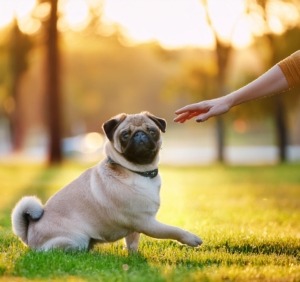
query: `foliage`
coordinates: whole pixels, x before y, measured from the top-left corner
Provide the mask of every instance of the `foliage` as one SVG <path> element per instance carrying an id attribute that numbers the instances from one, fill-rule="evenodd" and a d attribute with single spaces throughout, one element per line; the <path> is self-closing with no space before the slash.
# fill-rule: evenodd
<path id="1" fill-rule="evenodd" d="M 161 221 L 182 227 L 200 235 L 205 243 L 198 249 L 193 249 L 168 240 L 156 240 L 142 235 L 139 254 L 129 254 L 124 250 L 121 242 L 96 246 L 91 252 L 69 252 L 53 251 L 44 253 L 31 251 L 21 244 L 11 231 L 9 215 L 14 204 L 22 195 L 37 194 L 45 201 L 52 194 L 77 176 L 86 167 L 78 164 L 66 164 L 62 167 L 45 168 L 39 165 L 1 165 L 0 172 L 1 182 L 0 212 L 0 281 L 35 281 L 181 281 L 300 281 L 300 242 L 299 238 L 300 196 L 300 187 L 299 164 L 258 167 L 230 167 L 220 166 L 198 167 L 161 167 L 161 173 L 163 181 L 161 196 L 161 207 L 158 217 Z"/>
<path id="2" fill-rule="evenodd" d="M 63 50 L 64 58 L 64 75 L 66 79 L 64 85 L 64 93 L 66 101 L 65 108 L 70 123 L 80 119 L 86 124 L 88 128 L 95 130 L 99 128 L 99 124 L 113 115 L 122 112 L 138 112 L 144 110 L 152 111 L 159 115 L 166 111 L 167 103 L 162 102 L 160 90 L 165 82 L 166 78 L 167 70 L 160 58 L 159 47 L 154 45 L 125 47 L 120 42 L 119 35 L 117 34 L 107 37 L 85 35 L 83 38 L 79 35 L 71 34 L 65 37 Z M 74 40 L 78 40 L 74 47 Z"/>
<path id="3" fill-rule="evenodd" d="M 75 33 L 70 31 L 61 33 L 61 51 L 62 71 L 61 75 L 63 103 L 63 134 L 68 136 L 86 131 L 94 131 L 99 130 L 99 125 L 109 117 L 120 112 L 135 112 L 143 110 L 148 110 L 162 116 L 171 121 L 175 109 L 185 104 L 215 97 L 218 95 L 214 78 L 217 72 L 213 51 L 198 49 L 165 50 L 156 43 L 152 43 L 140 45 L 128 45 L 119 31 L 108 35 L 102 35 L 96 32 L 97 28 L 93 26 L 84 31 Z M 28 55 L 29 67 L 22 81 L 21 105 L 22 109 L 22 120 L 27 131 L 38 129 L 45 126 L 46 115 L 44 108 L 45 103 L 44 54 L 45 46 L 40 35 L 34 35 L 34 46 Z M 246 84 L 267 69 L 268 63 L 269 49 L 261 38 L 257 40 L 252 49 L 236 51 L 232 54 L 232 61 L 240 60 L 243 64 L 237 68 L 234 64 L 230 65 L 226 74 L 227 92 Z M 0 51 L 0 62 L 3 66 L 0 79 L 0 112 L 7 111 L 8 84 L 11 79 L 11 73 L 5 72 L 9 48 L 2 43 L 3 47 Z M 232 109 L 239 117 L 264 117 L 270 114 L 270 100 L 251 104 Z M 298 46 L 297 41 L 299 29 L 295 28 L 277 37 L 280 48 L 280 58 L 285 57 Z M 287 95 L 292 99 L 294 103 L 295 95 Z M 256 63 L 250 62 L 255 57 Z M 249 53 L 254 54 L 250 58 Z"/>

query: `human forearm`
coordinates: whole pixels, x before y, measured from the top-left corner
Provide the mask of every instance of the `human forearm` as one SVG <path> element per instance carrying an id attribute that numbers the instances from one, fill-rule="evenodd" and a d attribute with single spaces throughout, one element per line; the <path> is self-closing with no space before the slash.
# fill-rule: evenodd
<path id="1" fill-rule="evenodd" d="M 247 85 L 231 93 L 224 97 L 230 108 L 239 104 L 256 99 L 265 97 L 274 94 L 276 94 L 288 89 L 289 87 L 288 83 L 282 71 L 278 65 L 275 66 Z"/>
<path id="2" fill-rule="evenodd" d="M 256 99 L 266 97 L 270 95 L 279 93 L 289 89 L 289 85 L 285 75 L 282 70 L 277 64 L 275 66 L 247 85 L 222 97 L 204 101 L 189 105 L 177 110 L 175 113 L 177 116 L 173 121 L 182 123 L 189 119 L 196 118 L 196 121 L 199 122 L 205 121 L 211 117 L 226 113 L 228 111 L 234 106 Z"/>

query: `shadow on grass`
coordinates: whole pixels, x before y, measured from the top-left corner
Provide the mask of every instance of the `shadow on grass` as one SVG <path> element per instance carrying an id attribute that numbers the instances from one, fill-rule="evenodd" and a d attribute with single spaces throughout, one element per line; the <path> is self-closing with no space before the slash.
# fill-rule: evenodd
<path id="1" fill-rule="evenodd" d="M 204 245 L 199 248 L 193 248 L 173 242 L 169 242 L 168 244 L 160 244 L 149 242 L 146 243 L 148 249 L 157 249 L 157 252 L 161 254 L 157 257 L 156 262 L 165 265 L 175 265 L 177 270 L 181 268 L 189 269 L 190 271 L 202 269 L 213 266 L 218 267 L 222 265 L 230 266 L 230 265 L 243 267 L 249 265 L 263 266 L 264 265 L 285 265 L 294 262 L 296 265 L 300 258 L 300 241 L 296 239 L 284 240 L 280 240 L 272 242 L 268 241 L 262 242 L 250 243 L 245 241 L 241 241 L 237 244 L 232 242 L 226 241 L 221 244 Z M 149 253 L 145 255 L 149 258 Z"/>
<path id="2" fill-rule="evenodd" d="M 165 253 L 169 248 L 173 248 L 187 253 L 190 252 L 204 253 L 209 252 L 224 252 L 230 254 L 255 255 L 281 255 L 292 256 L 296 258 L 300 259 L 300 242 L 298 238 L 290 238 L 271 240 L 266 239 L 264 240 L 257 240 L 253 237 L 251 241 L 245 240 L 239 240 L 235 242 L 231 242 L 230 240 L 218 243 L 219 244 L 209 243 L 204 243 L 201 247 L 194 249 L 185 245 L 181 245 L 174 241 L 170 241 L 168 245 L 164 244 L 158 244 L 154 242 L 149 241 L 146 243 L 148 248 L 158 248 L 158 252 Z"/>
<path id="3" fill-rule="evenodd" d="M 16 255 L 10 270 L 0 266 L 0 274 L 18 277 L 35 280 L 47 280 L 68 281 L 69 278 L 88 281 L 149 281 L 153 282 L 160 281 L 197 281 L 192 279 L 193 275 L 204 275 L 211 267 L 216 269 L 233 266 L 242 269 L 247 266 L 256 267 L 272 267 L 276 266 L 283 267 L 288 265 L 292 262 L 296 264 L 299 259 L 299 244 L 291 245 L 283 244 L 277 245 L 259 244 L 258 249 L 243 242 L 238 246 L 228 242 L 220 245 L 203 246 L 196 249 L 181 245 L 175 242 L 166 240 L 158 242 L 154 240 L 143 240 L 140 249 L 140 253 L 129 253 L 123 249 L 121 243 L 105 244 L 96 245 L 95 249 L 88 252 L 67 252 L 56 250 L 45 252 L 38 252 L 22 248 L 15 238 L 10 241 L 15 245 Z M 6 251 L 12 247 L 7 242 Z M 285 252 L 279 251 L 286 248 Z M 213 280 L 200 280 L 204 281 L 215 281 Z"/>
<path id="4" fill-rule="evenodd" d="M 210 250 L 217 251 L 224 251 L 231 254 L 240 254 L 269 255 L 273 254 L 278 255 L 282 255 L 293 256 L 296 258 L 300 258 L 300 242 L 295 238 L 290 238 L 289 240 L 285 239 L 284 241 L 279 239 L 270 241 L 270 240 L 259 241 L 253 240 L 253 242 L 245 241 L 234 242 L 226 241 L 222 244 L 215 246 L 208 246 L 204 249 Z"/>

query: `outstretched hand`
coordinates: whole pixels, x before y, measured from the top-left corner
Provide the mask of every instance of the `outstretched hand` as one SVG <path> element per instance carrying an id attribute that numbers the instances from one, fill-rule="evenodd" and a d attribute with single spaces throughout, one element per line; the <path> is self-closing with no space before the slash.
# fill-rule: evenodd
<path id="1" fill-rule="evenodd" d="M 174 120 L 174 122 L 184 123 L 186 121 L 191 119 L 195 117 L 197 122 L 203 122 L 210 118 L 211 117 L 215 116 L 220 115 L 227 112 L 230 108 L 231 106 L 225 101 L 224 97 L 219 98 L 205 101 L 204 101 L 197 103 L 188 105 L 175 111 L 175 114 L 178 115 Z"/>

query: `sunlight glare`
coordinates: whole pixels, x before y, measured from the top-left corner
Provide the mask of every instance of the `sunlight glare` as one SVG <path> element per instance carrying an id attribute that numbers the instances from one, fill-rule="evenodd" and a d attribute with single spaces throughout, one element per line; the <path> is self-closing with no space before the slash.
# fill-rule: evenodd
<path id="1" fill-rule="evenodd" d="M 215 40 L 213 32 L 206 21 L 205 11 L 201 0 L 101 0 L 58 0 L 60 17 L 58 23 L 60 31 L 66 31 L 70 30 L 81 31 L 88 26 L 90 19 L 89 7 L 101 11 L 101 19 L 103 23 L 99 29 L 102 35 L 110 34 L 116 30 L 116 24 L 124 35 L 123 43 L 130 45 L 152 41 L 157 41 L 164 47 L 169 49 L 185 47 L 215 48 Z M 253 41 L 253 35 L 260 36 L 269 31 L 276 33 L 282 33 L 287 27 L 296 25 L 300 21 L 299 14 L 291 3 L 283 3 L 279 1 L 269 1 L 267 6 L 268 24 L 264 23 L 259 13 L 246 14 L 247 0 L 207 0 L 209 14 L 214 28 L 218 36 L 222 41 L 230 43 L 236 48 L 243 48 L 249 46 Z M 48 15 L 50 8 L 49 2 L 40 3 L 36 0 L 0 0 L 0 28 L 7 26 L 16 18 L 21 31 L 30 34 L 37 32 L 40 28 L 42 23 Z"/>
<path id="2" fill-rule="evenodd" d="M 0 7 L 1 5 L 0 14 L 0 27 L 3 27 L 9 24 L 12 20 L 14 15 L 13 2 L 12 2 L 5 0 L 0 0 Z"/>
<path id="3" fill-rule="evenodd" d="M 41 26 L 41 22 L 39 20 L 30 18 L 24 18 L 26 19 L 19 20 L 19 29 L 24 33 L 29 34 L 33 34 L 39 31 L 39 30 Z"/>
<path id="4" fill-rule="evenodd" d="M 86 153 L 93 153 L 100 149 L 103 144 L 104 140 L 104 138 L 100 133 L 96 132 L 90 132 L 85 135 L 81 143 L 80 150 L 81 152 Z"/>
<path id="5" fill-rule="evenodd" d="M 156 0 L 148 1 L 143 1 L 129 0 L 125 1 L 119 0 L 107 0 L 104 4 L 104 23 L 109 24 L 118 23 L 129 39 L 137 43 L 145 41 L 159 41 L 164 47 L 171 48 L 185 46 L 211 46 L 213 43 L 213 37 L 208 27 L 205 23 L 202 16 L 204 12 L 198 0 L 181 1 L 183 0 L 163 1 Z"/>
<path id="6" fill-rule="evenodd" d="M 68 1 L 63 1 L 65 2 L 63 6 L 64 16 L 67 24 L 71 29 L 79 31 L 83 29 L 87 26 L 88 22 L 89 14 L 88 7 L 86 1 L 82 0 L 66 0 Z"/>
<path id="7" fill-rule="evenodd" d="M 214 27 L 220 39 L 226 42 L 230 42 L 236 47 L 244 47 L 250 44 L 252 40 L 250 25 L 245 14 L 245 1 L 237 0 L 229 0 L 225 1 L 215 0 L 209 0 L 208 5 L 209 13 L 211 17 L 213 27 Z"/>
<path id="8" fill-rule="evenodd" d="M 205 12 L 204 8 L 199 0 L 172 0 L 174 1 L 145 0 L 141 1 L 131 0 L 124 1 L 120 0 L 106 0 L 104 4 L 104 21 L 106 24 L 115 23 L 119 24 L 127 37 L 134 43 L 138 43 L 146 41 L 157 41 L 167 48 L 174 48 L 190 46 L 194 47 L 199 46 L 206 48 L 213 48 L 215 43 L 213 33 L 206 21 Z M 209 0 L 208 5 L 209 13 L 211 17 L 213 26 L 216 30 L 219 37 L 226 42 L 231 42 L 235 47 L 240 48 L 248 46 L 253 40 L 250 22 L 245 15 L 245 1 L 237 0 L 228 0 L 224 1 L 216 0 Z"/>
<path id="9" fill-rule="evenodd" d="M 234 29 L 232 36 L 232 44 L 237 48 L 244 48 L 252 44 L 253 42 L 253 38 L 251 24 L 250 19 L 249 17 L 245 17 L 241 19 Z"/>
<path id="10" fill-rule="evenodd" d="M 299 14 L 295 8 L 290 3 L 286 3 L 285 5 L 275 2 L 270 2 L 267 7 L 269 16 L 268 17 L 268 21 L 269 27 L 272 33 L 273 32 L 279 34 L 283 33 L 286 28 L 286 26 L 292 26 L 296 24 L 300 21 L 299 16 Z"/>
<path id="11" fill-rule="evenodd" d="M 36 0 L 9 0 L 11 1 L 4 0 L 0 0 L 0 27 L 3 27 L 11 23 L 15 17 L 20 22 L 26 23 L 26 22 L 34 8 L 36 4 Z"/>
<path id="12" fill-rule="evenodd" d="M 34 8 L 36 4 L 36 0 L 28 0 L 24 1 L 20 0 L 9 0 L 13 3 L 14 9 L 16 13 L 17 18 L 23 18 L 28 17 L 28 16 Z"/>
<path id="13" fill-rule="evenodd" d="M 34 13 L 34 17 L 38 18 L 44 21 L 46 20 L 50 12 L 51 8 L 50 3 L 46 2 L 42 2 L 44 3 L 39 3 L 35 9 Z"/>

